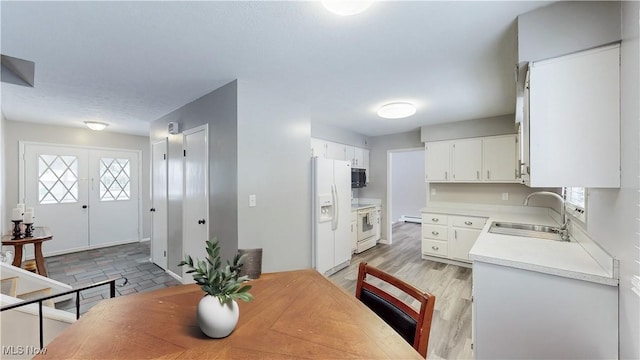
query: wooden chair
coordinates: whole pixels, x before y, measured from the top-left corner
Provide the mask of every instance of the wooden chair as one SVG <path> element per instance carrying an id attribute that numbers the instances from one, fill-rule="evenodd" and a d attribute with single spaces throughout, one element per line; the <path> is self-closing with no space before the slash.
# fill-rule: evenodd
<path id="1" fill-rule="evenodd" d="M 373 311 L 397 332 L 419 352 L 422 356 L 426 358 L 429 337 L 435 301 L 435 296 L 425 292 L 389 274 L 369 265 L 365 262 L 360 262 L 359 267 L 356 291 L 356 297 Z M 396 297 L 364 280 L 367 274 L 383 281 L 397 288 L 420 302 L 419 312 Z"/>

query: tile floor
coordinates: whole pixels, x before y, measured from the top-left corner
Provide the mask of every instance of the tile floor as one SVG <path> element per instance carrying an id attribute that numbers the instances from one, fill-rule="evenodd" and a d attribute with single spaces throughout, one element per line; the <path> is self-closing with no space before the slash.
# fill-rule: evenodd
<path id="1" fill-rule="evenodd" d="M 150 262 L 150 242 L 140 242 L 55 256 L 45 258 L 47 270 L 49 277 L 77 288 L 95 283 L 104 280 L 126 278 L 127 282 L 120 280 L 116 281 L 116 296 L 120 296 L 135 293 L 149 291 L 179 284 L 179 282 L 167 274 L 158 266 Z M 100 301 L 109 297 L 109 287 L 105 286 L 86 290 L 81 293 L 80 309 L 83 314 Z M 56 304 L 57 308 L 75 312 L 75 299 Z"/>

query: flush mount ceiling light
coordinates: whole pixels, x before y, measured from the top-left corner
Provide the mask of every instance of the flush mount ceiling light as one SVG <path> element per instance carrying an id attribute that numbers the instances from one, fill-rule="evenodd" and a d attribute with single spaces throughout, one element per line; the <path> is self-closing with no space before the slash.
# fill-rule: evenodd
<path id="1" fill-rule="evenodd" d="M 109 124 L 101 122 L 89 121 L 84 121 L 84 122 L 88 128 L 89 127 L 91 130 L 100 131 L 106 128 Z"/>
<path id="2" fill-rule="evenodd" d="M 404 102 L 397 102 L 395 103 L 390 103 L 383 106 L 378 110 L 377 115 L 383 118 L 396 119 L 405 118 L 414 115 L 416 112 L 416 108 L 413 104 Z"/>
<path id="3" fill-rule="evenodd" d="M 331 1 L 322 1 L 323 6 L 329 11 L 335 14 L 342 16 L 349 16 L 358 14 L 368 9 L 373 2 L 374 1 L 356 1 L 335 0 Z"/>

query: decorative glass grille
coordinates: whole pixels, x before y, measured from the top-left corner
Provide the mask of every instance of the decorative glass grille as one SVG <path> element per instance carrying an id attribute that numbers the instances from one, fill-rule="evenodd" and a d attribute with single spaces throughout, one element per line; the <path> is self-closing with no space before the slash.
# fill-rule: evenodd
<path id="1" fill-rule="evenodd" d="M 38 178 L 39 204 L 73 203 L 78 201 L 78 162 L 76 156 L 39 155 L 38 164 Z"/>
<path id="2" fill-rule="evenodd" d="M 102 158 L 100 160 L 100 201 L 130 200 L 130 163 L 128 159 Z"/>

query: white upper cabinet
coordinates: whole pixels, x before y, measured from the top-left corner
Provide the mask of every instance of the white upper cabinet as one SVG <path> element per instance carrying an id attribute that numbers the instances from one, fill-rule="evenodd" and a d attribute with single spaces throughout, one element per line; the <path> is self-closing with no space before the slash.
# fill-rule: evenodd
<path id="1" fill-rule="evenodd" d="M 429 142 L 425 143 L 425 181 L 430 182 L 464 182 L 507 183 L 519 182 L 516 171 L 517 167 L 518 147 L 516 134 L 443 141 Z"/>
<path id="2" fill-rule="evenodd" d="M 453 181 L 477 181 L 481 180 L 482 162 L 482 139 L 475 138 L 473 139 L 455 140 L 451 142 L 452 150 L 452 177 Z"/>
<path id="3" fill-rule="evenodd" d="M 439 141 L 437 142 L 431 142 L 425 143 L 425 180 L 429 182 L 440 181 L 446 181 L 450 180 L 450 141 Z"/>
<path id="4" fill-rule="evenodd" d="M 619 45 L 612 45 L 543 61 L 531 63 L 529 81 L 529 180 L 528 185 L 535 187 L 553 187 L 557 186 L 578 187 L 620 187 L 620 62 Z"/>
<path id="5" fill-rule="evenodd" d="M 347 145 L 331 142 L 327 142 L 327 150 L 326 157 L 330 159 L 346 161 L 347 159 Z"/>
<path id="6" fill-rule="evenodd" d="M 312 158 L 313 156 L 321 158 L 326 158 L 327 145 L 327 141 L 326 141 L 319 139 L 311 138 L 311 154 Z"/>
<path id="7" fill-rule="evenodd" d="M 367 149 L 363 149 L 363 168 L 365 169 L 366 177 L 366 183 L 368 184 L 370 181 L 370 170 L 369 172 L 370 166 L 370 151 Z"/>
<path id="8" fill-rule="evenodd" d="M 365 168 L 364 165 L 365 165 L 364 158 L 364 149 L 356 147 L 353 147 L 354 150 L 352 160 L 352 165 L 356 168 Z"/>
<path id="9" fill-rule="evenodd" d="M 482 143 L 482 179 L 494 182 L 514 182 L 518 179 L 516 177 L 517 155 L 517 134 L 508 135 L 483 138 Z"/>

